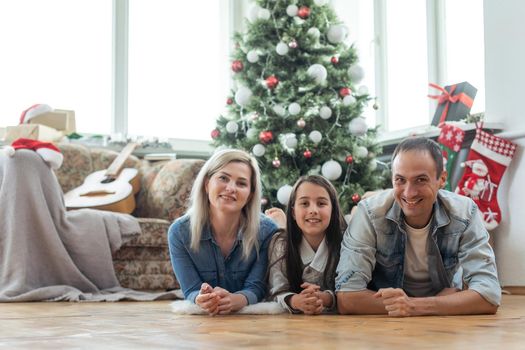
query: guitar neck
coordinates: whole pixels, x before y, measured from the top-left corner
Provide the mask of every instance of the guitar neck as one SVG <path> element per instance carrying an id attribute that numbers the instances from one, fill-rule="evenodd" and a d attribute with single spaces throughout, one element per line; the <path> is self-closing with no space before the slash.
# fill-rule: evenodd
<path id="1" fill-rule="evenodd" d="M 129 143 L 124 147 L 120 153 L 111 164 L 108 168 L 105 174 L 106 177 L 112 178 L 116 178 L 122 169 L 127 158 L 130 156 L 137 145 L 136 143 Z"/>

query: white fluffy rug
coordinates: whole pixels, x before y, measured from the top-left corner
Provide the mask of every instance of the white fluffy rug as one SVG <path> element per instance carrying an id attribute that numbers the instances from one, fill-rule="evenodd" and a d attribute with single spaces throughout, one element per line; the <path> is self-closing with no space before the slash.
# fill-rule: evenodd
<path id="1" fill-rule="evenodd" d="M 287 312 L 279 303 L 275 302 L 260 302 L 260 303 L 249 305 L 243 308 L 236 313 L 238 314 L 278 314 Z M 173 312 L 180 315 L 203 315 L 208 314 L 195 304 L 187 300 L 176 300 L 170 304 Z"/>

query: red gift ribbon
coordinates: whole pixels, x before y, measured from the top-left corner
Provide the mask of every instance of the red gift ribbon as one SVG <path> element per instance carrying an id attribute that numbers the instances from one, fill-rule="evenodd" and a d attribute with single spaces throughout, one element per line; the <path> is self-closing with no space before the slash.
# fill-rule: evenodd
<path id="1" fill-rule="evenodd" d="M 455 103 L 459 102 L 463 103 L 467 107 L 471 108 L 473 103 L 473 99 L 469 96 L 463 92 L 456 95 L 453 95 L 457 85 L 455 84 L 450 87 L 450 92 L 445 89 L 437 84 L 429 83 L 429 86 L 438 90 L 443 93 L 440 95 L 426 95 L 430 98 L 438 100 L 438 104 L 446 104 L 440 117 L 438 126 L 442 124 L 446 119 L 450 103 Z"/>

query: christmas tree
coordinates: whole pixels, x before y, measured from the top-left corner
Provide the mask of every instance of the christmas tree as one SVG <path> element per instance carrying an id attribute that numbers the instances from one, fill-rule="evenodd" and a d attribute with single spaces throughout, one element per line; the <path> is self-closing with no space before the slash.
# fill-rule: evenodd
<path id="1" fill-rule="evenodd" d="M 226 101 L 226 113 L 217 119 L 217 125 L 211 134 L 215 146 L 237 148 L 247 150 L 257 157 L 262 172 L 263 190 L 263 207 L 282 206 L 287 202 L 293 184 L 303 174 L 322 174 L 332 182 L 338 191 L 341 205 L 346 214 L 358 202 L 365 191 L 378 189 L 383 185 L 385 176 L 376 159 L 381 150 L 375 140 L 377 129 L 369 129 L 361 113 L 370 100 L 366 87 L 358 85 L 365 74 L 359 64 L 355 47 L 346 44 L 348 29 L 337 17 L 327 0 L 307 0 L 289 1 L 257 0 L 249 12 L 246 33 L 236 33 L 234 37 L 235 45 L 231 66 L 235 87 Z"/>

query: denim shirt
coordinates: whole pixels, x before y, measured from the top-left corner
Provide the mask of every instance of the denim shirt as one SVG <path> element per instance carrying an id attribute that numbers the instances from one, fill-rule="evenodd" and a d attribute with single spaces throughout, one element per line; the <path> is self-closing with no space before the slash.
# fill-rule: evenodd
<path id="1" fill-rule="evenodd" d="M 443 289 L 454 286 L 462 289 L 462 283 L 466 284 L 470 290 L 474 290 L 493 305 L 499 305 L 501 300 L 501 290 L 498 279 L 494 253 L 488 242 L 489 236 L 477 207 L 471 199 L 440 189 L 433 207 L 433 216 L 430 226 L 428 249 L 429 270 L 434 296 Z M 406 235 L 404 216 L 399 205 L 394 201 L 393 190 L 387 190 L 361 202 L 344 235 L 341 251 L 341 256 L 337 270 L 336 291 L 359 291 L 367 289 L 376 290 L 380 288 L 403 288 Z M 452 279 L 456 273 L 461 273 L 462 281 L 455 286 Z"/>
<path id="2" fill-rule="evenodd" d="M 168 232 L 168 237 L 170 256 L 174 271 L 186 299 L 194 302 L 204 281 L 213 287 L 219 286 L 233 293 L 245 295 L 249 305 L 256 303 L 264 298 L 266 290 L 265 278 L 268 260 L 268 246 L 273 234 L 277 231 L 277 227 L 271 219 L 261 215 L 258 238 L 259 250 L 257 255 L 255 248 L 246 260 L 242 258 L 242 245 L 243 235 L 240 231 L 229 255 L 225 258 L 222 254 L 219 246 L 214 239 L 209 224 L 204 228 L 200 241 L 199 251 L 193 251 L 190 246 L 191 242 L 190 217 L 186 215 L 174 221 Z"/>

